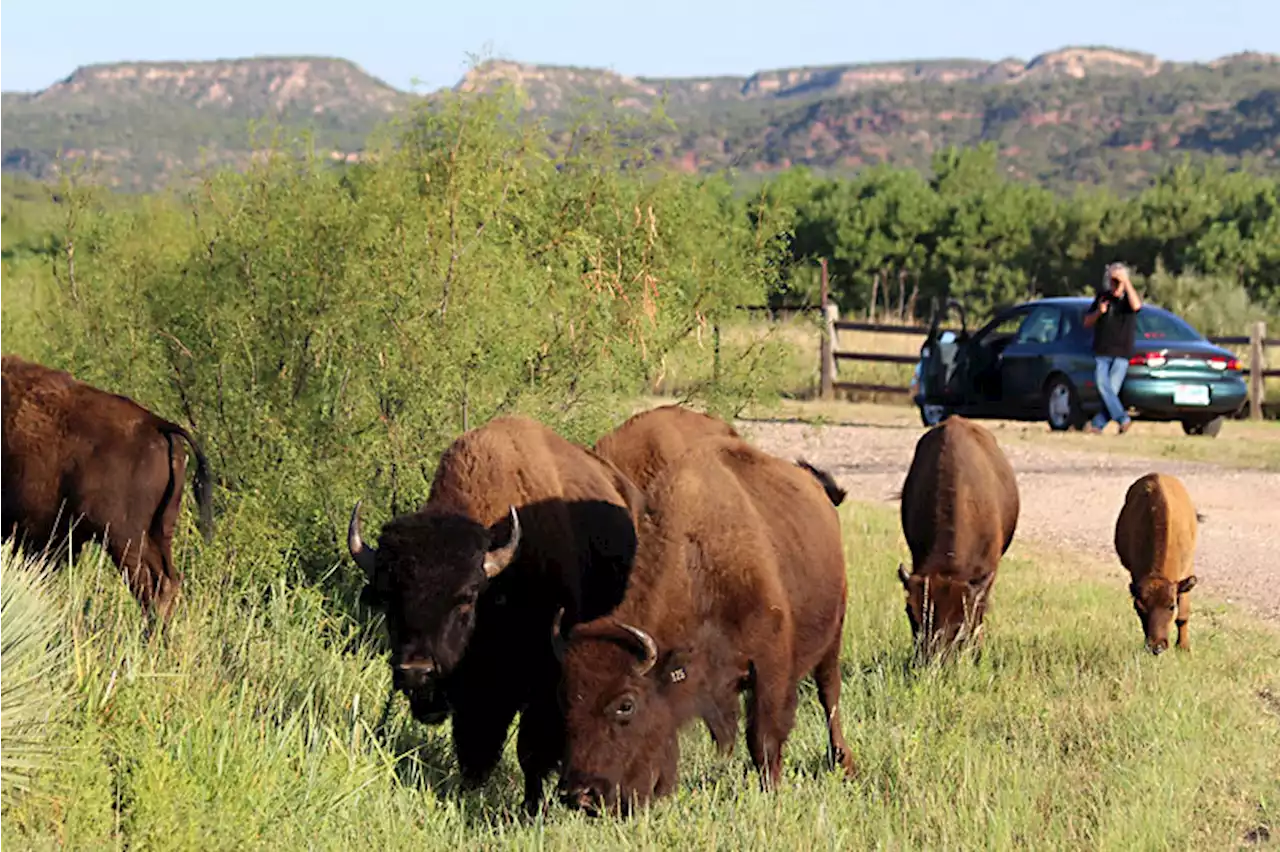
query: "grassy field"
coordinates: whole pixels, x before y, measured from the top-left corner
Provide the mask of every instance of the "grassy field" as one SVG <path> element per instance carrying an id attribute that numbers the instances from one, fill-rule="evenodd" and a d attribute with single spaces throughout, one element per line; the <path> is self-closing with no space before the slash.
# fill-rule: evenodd
<path id="1" fill-rule="evenodd" d="M 1116 569 L 1016 544 L 997 582 L 984 655 L 949 667 L 915 670 L 908 666 L 910 639 L 894 568 L 905 555 L 894 508 L 853 503 L 842 508 L 850 581 L 842 713 L 861 778 L 848 783 L 825 770 L 823 726 L 813 687 L 803 684 L 798 724 L 785 753 L 786 784 L 772 796 L 759 792 L 741 743 L 731 761 L 716 759 L 700 726 L 687 731 L 679 795 L 628 821 L 589 820 L 554 806 L 542 821 L 517 817 L 520 779 L 512 744 L 489 786 L 471 794 L 455 789 L 445 729 L 425 729 L 407 719 L 400 699 L 379 728 L 389 680 L 378 626 L 364 626 L 300 580 L 232 581 L 192 543 L 180 551 L 189 579 L 186 597 L 167 636 L 147 640 L 140 632 L 137 611 L 108 564 L 90 554 L 53 581 L 64 657 L 44 680 L 71 693 L 46 727 L 55 750 L 27 793 L 7 799 L 2 818 L 4 845 L 12 849 L 654 849 L 1069 848 L 1074 849 L 1253 848 L 1280 828 L 1280 633 L 1224 606 L 1198 598 L 1192 628 L 1193 654 L 1148 655 Z"/>

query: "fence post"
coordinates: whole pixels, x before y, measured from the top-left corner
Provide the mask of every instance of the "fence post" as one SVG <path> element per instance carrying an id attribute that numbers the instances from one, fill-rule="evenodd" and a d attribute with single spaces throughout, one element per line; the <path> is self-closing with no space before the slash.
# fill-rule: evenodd
<path id="1" fill-rule="evenodd" d="M 828 400 L 833 397 L 834 369 L 833 345 L 834 329 L 829 317 L 829 291 L 827 258 L 820 259 L 821 268 L 820 289 L 820 304 L 822 324 L 820 347 L 820 385 L 819 394 L 821 399 Z"/>
<path id="2" fill-rule="evenodd" d="M 1258 320 L 1251 329 L 1249 362 L 1250 376 L 1249 390 L 1250 412 L 1250 419 L 1260 421 L 1263 417 L 1263 406 L 1265 399 L 1264 373 L 1266 368 L 1264 343 L 1266 335 L 1266 323 Z"/>

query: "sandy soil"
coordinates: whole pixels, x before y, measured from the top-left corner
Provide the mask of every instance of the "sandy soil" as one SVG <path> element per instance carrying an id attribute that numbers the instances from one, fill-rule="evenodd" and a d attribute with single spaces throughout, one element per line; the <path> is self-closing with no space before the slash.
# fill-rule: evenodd
<path id="1" fill-rule="evenodd" d="M 1199 587 L 1208 596 L 1236 604 L 1268 620 L 1280 622 L 1280 474 L 1259 470 L 1227 468 L 1207 463 L 1129 457 L 1049 447 L 1026 441 L 1005 440 L 998 430 L 994 430 L 1017 475 L 1022 506 L 1016 542 L 1026 538 L 1052 547 L 1073 549 L 1114 568 L 1118 582 L 1125 576 L 1113 549 L 1114 524 L 1130 483 L 1152 470 L 1177 475 L 1185 483 L 1199 511 L 1204 514 L 1196 560 Z M 890 502 L 905 476 L 922 428 L 905 424 L 817 426 L 794 422 L 740 421 L 735 426 L 762 449 L 789 458 L 802 457 L 830 470 L 854 500 Z"/>

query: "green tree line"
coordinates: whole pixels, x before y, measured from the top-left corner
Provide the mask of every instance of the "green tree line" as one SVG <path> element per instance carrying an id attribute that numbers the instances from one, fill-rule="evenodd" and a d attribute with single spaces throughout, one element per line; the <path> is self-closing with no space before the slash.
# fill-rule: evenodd
<path id="1" fill-rule="evenodd" d="M 1107 262 L 1119 259 L 1129 264 L 1177 309 L 1207 301 L 1234 305 L 1236 315 L 1280 312 L 1280 195 L 1276 179 L 1227 169 L 1220 161 L 1201 166 L 1182 163 L 1166 170 L 1145 190 L 1128 199 L 1100 189 L 1084 189 L 1067 198 L 1004 175 L 993 143 L 974 148 L 944 150 L 933 158 L 931 173 L 885 167 L 872 168 L 851 179 L 821 178 L 803 168 L 790 170 L 764 185 L 756 201 L 764 211 L 781 205 L 793 211 L 788 289 L 779 299 L 813 298 L 816 291 L 814 268 L 818 259 L 828 258 L 833 297 L 843 311 L 922 318 L 932 300 L 956 297 L 978 312 L 1024 298 L 1092 293 Z"/>

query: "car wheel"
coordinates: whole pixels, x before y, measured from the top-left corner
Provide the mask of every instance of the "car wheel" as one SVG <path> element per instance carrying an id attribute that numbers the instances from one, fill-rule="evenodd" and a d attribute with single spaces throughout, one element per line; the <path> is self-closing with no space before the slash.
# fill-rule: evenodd
<path id="1" fill-rule="evenodd" d="M 1075 389 L 1064 376 L 1054 376 L 1046 386 L 1046 418 L 1051 429 L 1055 431 L 1064 431 L 1083 428 L 1084 418 Z"/>
<path id="2" fill-rule="evenodd" d="M 1193 436 L 1200 436 L 1215 437 L 1219 434 L 1224 420 L 1222 415 L 1208 419 L 1188 419 L 1181 422 L 1185 434 Z"/>
<path id="3" fill-rule="evenodd" d="M 934 404 L 920 404 L 918 407 L 922 423 L 926 427 L 931 428 L 937 425 L 950 416 L 951 412 L 946 406 Z"/>

